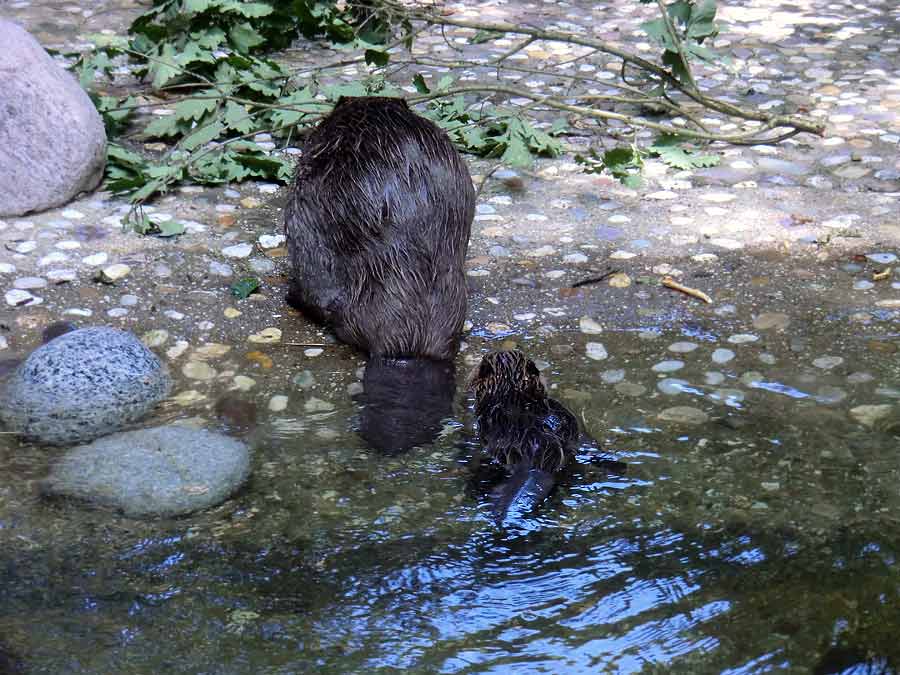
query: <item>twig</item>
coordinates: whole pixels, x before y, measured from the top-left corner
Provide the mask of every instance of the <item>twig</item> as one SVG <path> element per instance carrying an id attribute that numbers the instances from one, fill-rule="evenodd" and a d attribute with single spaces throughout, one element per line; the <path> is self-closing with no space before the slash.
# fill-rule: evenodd
<path id="1" fill-rule="evenodd" d="M 576 288 L 591 284 L 599 283 L 616 274 L 620 273 L 619 269 L 614 269 L 596 277 L 592 277 L 575 282 L 569 287 Z"/>
<path id="2" fill-rule="evenodd" d="M 661 282 L 664 287 L 679 291 L 688 295 L 699 299 L 709 304 L 712 304 L 712 299 L 707 294 L 700 290 L 682 285 L 677 282 L 669 276 L 665 276 Z"/>

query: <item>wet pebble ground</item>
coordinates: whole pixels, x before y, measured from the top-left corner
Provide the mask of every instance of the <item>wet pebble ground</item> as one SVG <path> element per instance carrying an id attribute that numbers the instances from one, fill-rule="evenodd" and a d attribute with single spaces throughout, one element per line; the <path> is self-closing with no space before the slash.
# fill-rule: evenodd
<path id="1" fill-rule="evenodd" d="M 900 12 L 893 1 L 783 3 L 759 0 L 722 8 L 726 28 L 714 45 L 731 56 L 736 74 L 701 70 L 700 86 L 766 110 L 805 110 L 828 123 L 825 138 L 799 136 L 776 146 L 722 147 L 719 167 L 680 173 L 649 160 L 645 185 L 636 190 L 582 171 L 570 156 L 536 162 L 531 171 L 495 171 L 480 194 L 467 265 L 470 325 L 458 361 L 458 385 L 485 350 L 516 344 L 538 362 L 558 398 L 572 408 L 597 446 L 581 448 L 579 468 L 538 515 L 508 532 L 495 530 L 467 482 L 473 449 L 469 400 L 459 392 L 457 411 L 437 445 L 392 458 L 372 454 L 353 433 L 363 359 L 287 307 L 279 185 L 248 183 L 217 189 L 184 186 L 145 209 L 154 222 L 181 221 L 187 233 L 167 240 L 121 232 L 128 205 L 100 191 L 55 211 L 0 221 L 0 374 L 40 344 L 42 331 L 55 320 L 131 330 L 167 362 L 177 385 L 152 421 L 199 421 L 251 440 L 256 449 L 250 486 L 224 506 L 189 520 L 145 524 L 37 499 L 33 491 L 55 454 L 0 434 L 0 607 L 0 640 L 35 663 L 35 672 L 120 672 L 130 657 L 133 672 L 197 672 L 228 659 L 234 672 L 293 672 L 313 666 L 335 672 L 387 672 L 393 668 L 433 672 L 566 672 L 807 672 L 842 648 L 860 658 L 897 659 L 896 632 L 900 393 Z M 460 19 L 520 20 L 622 41 L 646 15 L 639 3 L 494 3 L 452 5 Z M 0 7 L 50 47 L 76 47 L 97 29 L 122 30 L 138 9 L 130 2 L 71 4 L 16 1 Z M 536 42 L 513 59 L 518 86 L 555 92 L 554 69 L 613 77 L 615 72 L 563 45 Z M 473 31 L 449 29 L 416 43 L 421 52 L 442 58 Z M 229 295 L 229 285 L 249 274 L 262 279 L 261 292 L 241 301 Z M 608 476 L 589 463 L 602 453 L 630 463 L 626 477 Z M 664 276 L 710 295 L 710 304 L 660 284 Z M 495 57 L 514 44 L 513 37 L 483 46 Z M 596 138 L 586 132 L 566 140 L 578 151 Z M 469 161 L 477 181 L 493 167 L 489 162 Z M 639 37 L 629 47 L 654 53 Z"/>

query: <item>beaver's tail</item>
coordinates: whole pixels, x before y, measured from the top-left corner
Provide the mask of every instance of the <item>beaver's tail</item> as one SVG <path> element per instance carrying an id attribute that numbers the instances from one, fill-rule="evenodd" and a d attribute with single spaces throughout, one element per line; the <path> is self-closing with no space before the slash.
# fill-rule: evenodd
<path id="1" fill-rule="evenodd" d="M 495 521 L 500 524 L 510 518 L 517 519 L 535 510 L 546 498 L 552 491 L 556 485 L 557 479 L 556 474 L 532 466 L 526 462 L 521 462 L 513 470 L 508 479 L 495 488 L 492 494 L 492 514 Z"/>

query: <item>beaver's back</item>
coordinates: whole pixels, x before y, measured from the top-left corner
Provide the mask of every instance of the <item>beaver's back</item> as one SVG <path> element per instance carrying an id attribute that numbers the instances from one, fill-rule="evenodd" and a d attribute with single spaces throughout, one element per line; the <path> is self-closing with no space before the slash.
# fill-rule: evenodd
<path id="1" fill-rule="evenodd" d="M 369 352 L 387 356 L 421 356 L 440 359 L 451 357 L 466 314 L 466 288 L 463 266 L 474 210 L 475 196 L 468 170 L 442 129 L 410 111 L 402 100 L 376 97 L 342 99 L 331 114 L 309 136 L 299 162 L 286 209 L 285 224 L 293 273 L 292 297 L 304 309 L 333 326 L 340 338 Z"/>

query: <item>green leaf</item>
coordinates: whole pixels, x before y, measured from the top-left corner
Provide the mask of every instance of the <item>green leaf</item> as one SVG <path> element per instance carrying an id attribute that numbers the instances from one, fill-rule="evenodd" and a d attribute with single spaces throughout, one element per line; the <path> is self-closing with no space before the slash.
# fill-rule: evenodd
<path id="1" fill-rule="evenodd" d="M 254 122 L 247 109 L 244 105 L 229 100 L 226 102 L 223 117 L 223 121 L 228 128 L 242 135 L 249 133 L 254 129 Z"/>
<path id="2" fill-rule="evenodd" d="M 260 280 L 254 277 L 245 277 L 232 284 L 230 291 L 233 296 L 239 299 L 245 299 L 260 287 Z"/>
<path id="3" fill-rule="evenodd" d="M 451 75 L 446 75 L 441 77 L 436 86 L 437 91 L 446 91 L 453 83 L 454 79 Z"/>
<path id="4" fill-rule="evenodd" d="M 232 1 L 221 4 L 221 11 L 226 12 L 233 12 L 241 15 L 247 18 L 257 18 L 270 15 L 274 11 L 273 7 L 269 4 L 261 2 L 242 2 Z"/>
<path id="5" fill-rule="evenodd" d="M 175 221 L 165 221 L 157 224 L 158 236 L 164 238 L 179 235 L 185 233 L 185 227 L 182 223 Z"/>
<path id="6" fill-rule="evenodd" d="M 181 146 L 186 150 L 192 150 L 207 143 L 212 141 L 220 136 L 225 129 L 224 125 L 219 120 L 202 126 L 195 131 L 181 142 Z"/>
<path id="7" fill-rule="evenodd" d="M 190 33 L 191 40 L 195 42 L 198 47 L 214 50 L 218 48 L 226 42 L 226 33 L 220 27 L 209 27 L 198 31 Z"/>
<path id="8" fill-rule="evenodd" d="M 413 83 L 418 93 L 423 94 L 427 94 L 431 91 L 428 87 L 423 76 L 418 72 L 413 79 Z"/>
<path id="9" fill-rule="evenodd" d="M 263 44 L 266 40 L 262 35 L 247 22 L 243 22 L 232 27 L 228 32 L 230 44 L 240 53 L 248 54 L 253 48 Z"/>
<path id="10" fill-rule="evenodd" d="M 480 29 L 469 39 L 469 44 L 481 44 L 492 40 L 501 38 L 504 34 L 500 32 Z"/>
<path id="11" fill-rule="evenodd" d="M 500 159 L 505 163 L 515 167 L 529 167 L 533 161 L 527 145 L 520 131 L 511 126 L 506 147 Z"/>
<path id="12" fill-rule="evenodd" d="M 183 0 L 183 8 L 186 13 L 201 13 L 207 10 L 211 4 L 210 0 Z"/>
<path id="13" fill-rule="evenodd" d="M 167 184 L 165 180 L 159 179 L 154 179 L 146 183 L 138 190 L 131 194 L 130 201 L 133 203 L 143 202 L 151 196 L 158 192 L 165 192 Z"/>
<path id="14" fill-rule="evenodd" d="M 387 65 L 390 59 L 390 56 L 388 52 L 371 49 L 367 49 L 365 52 L 365 61 L 367 65 L 373 65 L 380 67 Z"/>
<path id="15" fill-rule="evenodd" d="M 184 131 L 179 122 L 178 118 L 174 115 L 165 115 L 163 116 L 154 116 L 153 120 L 150 122 L 144 130 L 142 136 L 146 138 L 160 138 L 176 136 Z"/>
<path id="16" fill-rule="evenodd" d="M 151 62 L 150 71 L 153 75 L 153 88 L 157 90 L 182 73 L 180 69 L 174 65 L 176 61 L 176 55 L 175 50 L 172 44 L 167 42 L 161 46 L 157 59 Z"/>
<path id="17" fill-rule="evenodd" d="M 211 112 L 215 110 L 219 103 L 219 99 L 215 90 L 206 90 L 200 94 L 203 98 L 188 98 L 176 104 L 174 117 L 179 120 L 188 121 L 198 121 Z"/>

